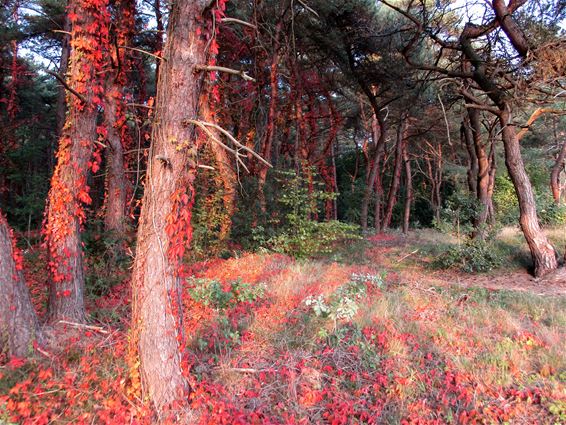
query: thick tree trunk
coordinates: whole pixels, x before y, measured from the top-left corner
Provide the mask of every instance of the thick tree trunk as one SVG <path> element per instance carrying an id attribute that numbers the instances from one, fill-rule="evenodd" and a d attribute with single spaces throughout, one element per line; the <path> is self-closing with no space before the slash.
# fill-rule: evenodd
<path id="1" fill-rule="evenodd" d="M 86 183 L 96 135 L 96 125 L 97 109 L 100 105 L 99 98 L 103 90 L 100 75 L 102 67 L 102 58 L 92 53 L 102 49 L 107 42 L 108 26 L 108 17 L 105 6 L 100 9 L 92 7 L 90 0 L 71 0 L 69 7 L 69 16 L 73 16 L 71 42 L 72 49 L 70 57 L 68 84 L 82 99 L 75 95 L 68 97 L 69 110 L 57 152 L 57 164 L 51 181 L 44 232 L 49 258 L 50 287 L 48 317 L 53 322 L 64 319 L 80 322 L 85 321 L 84 296 L 84 277 L 82 247 L 80 237 L 80 228 L 85 219 L 83 204 L 90 204 L 89 188 Z"/>
<path id="2" fill-rule="evenodd" d="M 551 189 L 554 200 L 556 204 L 561 204 L 561 194 L 560 175 L 563 170 L 566 157 L 566 141 L 562 142 L 560 151 L 555 161 L 551 171 L 550 184 Z"/>
<path id="3" fill-rule="evenodd" d="M 368 212 L 371 199 L 385 146 L 385 142 L 387 135 L 387 129 L 385 119 L 385 112 L 380 111 L 372 124 L 372 129 L 374 144 L 374 153 L 368 178 L 367 179 L 361 206 L 361 216 L 360 218 L 363 232 L 367 230 L 368 220 Z M 376 224 L 376 229 L 378 229 L 377 222 Z"/>
<path id="4" fill-rule="evenodd" d="M 33 350 L 32 343 L 42 338 L 36 315 L 30 299 L 29 292 L 23 277 L 21 259 L 14 242 L 13 237 L 4 216 L 0 210 L 0 353 L 6 352 L 9 356 L 25 357 Z"/>
<path id="5" fill-rule="evenodd" d="M 412 206 L 414 194 L 413 192 L 412 175 L 412 171 L 410 159 L 407 150 L 406 144 L 403 151 L 403 160 L 405 167 L 405 178 L 406 184 L 405 188 L 406 192 L 404 209 L 403 224 L 403 233 L 407 234 L 409 230 L 411 206 Z"/>
<path id="6" fill-rule="evenodd" d="M 382 226 L 382 230 L 387 230 L 391 224 L 392 216 L 394 207 L 397 201 L 397 193 L 399 189 L 403 167 L 403 151 L 404 151 L 407 138 L 408 124 L 408 117 L 402 117 L 402 121 L 399 126 L 397 133 L 396 147 L 395 154 L 393 174 L 391 184 L 389 190 Z"/>
<path id="7" fill-rule="evenodd" d="M 201 74 L 195 74 L 195 65 L 206 63 L 206 39 L 200 35 L 198 30 L 204 9 L 209 2 L 190 0 L 179 0 L 173 4 L 169 20 L 167 40 L 159 76 L 152 142 L 148 162 L 148 169 L 140 221 L 132 281 L 132 329 L 131 348 L 139 354 L 139 372 L 144 393 L 160 415 L 169 409 L 177 401 L 186 407 L 188 384 L 183 374 L 183 357 L 185 349 L 185 339 L 183 331 L 181 297 L 182 281 L 178 274 L 184 251 L 191 238 L 191 212 L 194 199 L 193 183 L 196 171 L 196 136 L 194 127 L 186 121 L 197 117 L 201 86 Z"/>
<path id="8" fill-rule="evenodd" d="M 515 128 L 511 121 L 510 107 L 506 104 L 504 109 L 502 109 L 499 116 L 505 152 L 505 159 L 508 171 L 515 188 L 519 203 L 520 215 L 520 225 L 532 255 L 535 276 L 540 277 L 557 268 L 557 254 L 540 227 L 537 215 L 535 198 L 530 181 L 525 169 Z"/>

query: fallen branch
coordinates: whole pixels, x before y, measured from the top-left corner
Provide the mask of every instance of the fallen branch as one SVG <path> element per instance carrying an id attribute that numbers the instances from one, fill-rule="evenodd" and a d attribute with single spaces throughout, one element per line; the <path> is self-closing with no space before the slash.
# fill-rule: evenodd
<path id="1" fill-rule="evenodd" d="M 400 263 L 405 259 L 415 254 L 420 250 L 418 249 L 415 250 L 404 256 L 397 261 L 397 263 Z"/>
<path id="2" fill-rule="evenodd" d="M 109 331 L 108 331 L 103 328 L 99 326 L 88 325 L 84 324 L 77 323 L 64 320 L 59 320 L 58 324 L 59 323 L 64 324 L 78 328 L 86 329 L 95 331 L 104 334 L 109 334 Z"/>
<path id="3" fill-rule="evenodd" d="M 217 71 L 239 76 L 246 81 L 256 82 L 256 80 L 248 75 L 247 75 L 245 71 L 219 66 L 207 65 L 195 65 L 195 69 L 201 71 Z"/>

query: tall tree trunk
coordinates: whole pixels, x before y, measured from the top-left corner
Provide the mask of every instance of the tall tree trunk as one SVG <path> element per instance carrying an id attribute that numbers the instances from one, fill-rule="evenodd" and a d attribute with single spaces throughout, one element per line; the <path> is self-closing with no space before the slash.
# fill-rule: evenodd
<path id="1" fill-rule="evenodd" d="M 553 197 L 556 204 L 561 204 L 561 194 L 560 175 L 563 170 L 566 157 L 566 141 L 562 142 L 560 151 L 557 156 L 551 171 L 550 185 Z"/>
<path id="2" fill-rule="evenodd" d="M 489 193 L 490 169 L 489 158 L 484 144 L 482 140 L 480 116 L 479 110 L 472 108 L 467 108 L 474 149 L 477 160 L 477 171 L 476 194 L 479 203 L 480 209 L 475 218 L 473 237 L 485 238 L 486 225 L 489 212 L 489 208 L 491 199 Z"/>
<path id="3" fill-rule="evenodd" d="M 557 255 L 555 250 L 540 227 L 537 215 L 535 198 L 530 181 L 525 169 L 515 128 L 511 121 L 510 107 L 505 104 L 505 109 L 501 109 L 499 117 L 502 130 L 502 136 L 504 145 L 506 165 L 518 198 L 520 213 L 520 225 L 530 250 L 534 265 L 534 276 L 540 277 L 557 268 Z"/>
<path id="4" fill-rule="evenodd" d="M 124 147 L 128 146 L 130 136 L 126 116 L 125 90 L 129 82 L 129 74 L 132 68 L 130 50 L 118 46 L 130 47 L 132 43 L 135 27 L 135 0 L 114 0 L 116 30 L 113 34 L 112 65 L 112 69 L 107 72 L 106 79 L 104 114 L 104 123 L 107 134 L 108 147 L 106 151 L 107 155 L 107 166 L 104 223 L 106 231 L 114 232 L 119 238 L 123 238 L 126 232 L 127 222 L 126 208 L 127 204 L 128 183 L 124 161 Z"/>
<path id="5" fill-rule="evenodd" d="M 68 17 L 65 16 L 63 29 L 66 33 L 62 33 L 61 46 L 61 54 L 58 73 L 61 77 L 66 78 L 71 50 L 70 35 L 68 34 L 71 30 L 71 26 Z M 61 85 L 58 89 L 56 109 L 56 114 L 57 136 L 61 137 L 63 128 L 66 121 L 66 89 Z"/>
<path id="6" fill-rule="evenodd" d="M 401 175 L 403 168 L 403 153 L 407 139 L 408 123 L 409 122 L 408 117 L 403 116 L 397 132 L 396 148 L 395 153 L 393 174 L 391 184 L 389 189 L 386 207 L 381 228 L 385 230 L 389 228 L 392 219 L 393 209 L 397 201 L 397 193 L 400 185 Z"/>
<path id="7" fill-rule="evenodd" d="M 412 173 L 411 164 L 407 149 L 406 143 L 403 150 L 403 160 L 405 168 L 405 188 L 406 192 L 405 199 L 404 211 L 403 220 L 403 233 L 407 234 L 409 230 L 410 218 L 411 206 L 413 201 L 414 193 L 413 195 Z"/>
<path id="8" fill-rule="evenodd" d="M 163 46 L 164 30 L 163 15 L 161 9 L 161 0 L 154 0 L 153 5 L 155 15 L 156 23 L 155 48 L 155 52 L 159 55 L 163 55 Z M 161 64 L 161 60 L 156 58 L 155 78 L 156 86 L 158 82 Z"/>
<path id="9" fill-rule="evenodd" d="M 103 59 L 99 52 L 103 51 L 107 44 L 108 24 L 109 19 L 105 5 L 97 1 L 96 7 L 91 4 L 91 0 L 71 0 L 69 6 L 69 16 L 72 25 L 71 42 L 70 69 L 67 84 L 78 94 L 68 97 L 69 110 L 57 152 L 57 163 L 52 179 L 48 199 L 44 232 L 49 258 L 50 286 L 48 317 L 50 321 L 54 322 L 64 318 L 79 322 L 85 321 L 85 313 L 83 297 L 84 287 L 84 277 L 82 247 L 80 237 L 80 229 L 85 219 L 83 204 L 90 204 L 89 188 L 86 183 L 96 135 L 96 118 L 103 86 L 100 75 L 103 67 Z"/>
<path id="10" fill-rule="evenodd" d="M 490 169 L 489 175 L 488 194 L 489 203 L 488 206 L 488 219 L 493 227 L 496 223 L 496 218 L 494 205 L 493 200 L 493 195 L 495 187 L 495 180 L 497 168 L 495 142 L 493 135 L 489 135 L 491 148 L 490 149 L 490 161 L 489 165 Z"/>
<path id="11" fill-rule="evenodd" d="M 191 238 L 191 217 L 194 194 L 193 182 L 196 174 L 196 130 L 186 121 L 197 116 L 203 74 L 195 74 L 195 65 L 206 64 L 206 38 L 200 35 L 202 16 L 209 1 L 180 0 L 172 4 L 167 37 L 158 85 L 155 115 L 145 188 L 140 220 L 132 281 L 132 330 L 131 347 L 139 356 L 139 373 L 144 394 L 160 415 L 169 409 L 177 400 L 186 407 L 188 384 L 183 374 L 185 346 L 182 317 L 181 301 L 182 281 L 178 273 L 184 252 Z"/>
<path id="12" fill-rule="evenodd" d="M 110 82 L 107 85 L 106 100 L 104 110 L 104 122 L 107 133 L 107 165 L 106 188 L 104 220 L 105 230 L 113 232 L 119 237 L 123 237 L 126 232 L 126 214 L 127 192 L 128 181 L 125 173 L 123 148 L 121 134 L 121 126 L 126 123 L 117 121 L 118 104 L 121 100 L 122 90 L 123 86 Z"/>
<path id="13" fill-rule="evenodd" d="M 368 215 L 369 207 L 374 187 L 384 150 L 387 133 L 387 129 L 385 119 L 386 114 L 384 110 L 380 110 L 376 117 L 376 119 L 372 124 L 372 129 L 374 144 L 374 153 L 368 178 L 367 180 L 361 205 L 361 216 L 360 218 L 363 232 L 367 230 L 368 220 Z"/>
<path id="14" fill-rule="evenodd" d="M 278 79 L 279 51 L 280 45 L 279 41 L 282 27 L 282 21 L 276 24 L 272 59 L 270 67 L 270 96 L 269 109 L 265 131 L 265 134 L 262 141 L 261 154 L 266 161 L 271 162 L 271 156 L 274 138 L 276 131 L 275 127 L 276 123 L 279 99 L 278 90 Z M 267 180 L 268 166 L 258 161 L 259 170 L 258 177 L 258 196 L 261 210 L 265 214 L 267 210 L 264 188 Z"/>
<path id="15" fill-rule="evenodd" d="M 478 163 L 473 141 L 473 137 L 472 132 L 470 126 L 469 117 L 465 117 L 461 123 L 460 132 L 462 143 L 466 149 L 468 153 L 469 163 L 467 173 L 467 178 L 468 188 L 470 192 L 476 196 L 477 194 L 477 183 L 478 167 Z"/>
<path id="16" fill-rule="evenodd" d="M 31 353 L 33 341 L 41 339 L 41 333 L 38 322 L 22 272 L 21 255 L 17 250 L 12 233 L 4 216 L 0 210 L 0 353 L 7 352 L 9 356 L 24 357 Z"/>
<path id="17" fill-rule="evenodd" d="M 234 169 L 231 164 L 231 159 L 228 152 L 222 147 L 216 143 L 210 141 L 210 147 L 215 159 L 215 163 L 222 185 L 222 200 L 224 208 L 223 215 L 224 217 L 220 224 L 220 229 L 218 237 L 220 241 L 225 242 L 229 240 L 232 223 L 232 218 L 235 211 L 236 203 L 236 188 L 238 177 Z M 200 115 L 204 121 L 211 123 L 217 124 L 217 118 L 209 103 L 209 96 L 203 96 L 200 105 Z M 217 139 L 221 140 L 223 136 L 216 129 L 212 128 L 209 130 Z"/>
<path id="18" fill-rule="evenodd" d="M 383 207 L 382 203 L 383 192 L 382 177 L 382 173 L 378 173 L 375 180 L 375 187 L 374 192 L 375 192 L 374 215 L 374 227 L 377 231 L 381 228 L 382 218 L 382 213 Z"/>

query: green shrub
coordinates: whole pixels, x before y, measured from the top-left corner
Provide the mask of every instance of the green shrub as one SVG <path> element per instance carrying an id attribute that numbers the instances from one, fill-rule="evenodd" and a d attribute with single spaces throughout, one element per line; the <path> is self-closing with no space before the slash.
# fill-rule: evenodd
<path id="1" fill-rule="evenodd" d="M 96 298 L 107 294 L 111 288 L 122 281 L 128 273 L 128 269 L 131 263 L 131 258 L 127 256 L 123 245 L 127 242 L 112 232 L 104 232 L 98 228 L 99 226 L 95 223 L 92 230 L 84 233 L 85 252 L 85 256 L 87 264 L 87 272 L 85 278 L 85 292 L 87 297 L 92 298 Z"/>
<path id="2" fill-rule="evenodd" d="M 333 320 L 335 330 L 339 320 L 351 321 L 359 309 L 359 303 L 366 295 L 368 285 L 377 288 L 381 288 L 384 284 L 384 274 L 379 275 L 361 274 L 353 274 L 349 282 L 337 288 L 330 296 L 326 297 L 322 295 L 315 296 L 311 295 L 305 298 L 303 302 L 307 306 L 312 310 L 317 317 L 328 318 Z"/>
<path id="3" fill-rule="evenodd" d="M 265 284 L 252 285 L 242 282 L 240 279 L 224 284 L 216 280 L 203 278 L 189 278 L 190 287 L 189 292 L 192 298 L 196 301 L 220 311 L 228 308 L 231 304 L 256 301 L 264 296 L 265 288 Z"/>
<path id="4" fill-rule="evenodd" d="M 433 263 L 435 267 L 443 269 L 458 269 L 468 273 L 483 272 L 488 272 L 501 266 L 503 259 L 501 255 L 492 242 L 488 241 L 483 241 L 479 239 L 467 240 L 464 244 L 452 246 L 438 256 Z"/>
<path id="5" fill-rule="evenodd" d="M 347 239 L 360 239 L 358 225 L 343 223 L 338 221 L 318 222 L 314 218 L 319 211 L 319 205 L 328 200 L 334 199 L 336 194 L 323 191 L 320 183 L 313 182 L 309 191 L 309 183 L 307 179 L 292 172 L 279 172 L 280 178 L 281 190 L 277 201 L 284 213 L 280 218 L 274 218 L 269 222 L 274 228 L 268 229 L 258 225 L 253 231 L 254 241 L 262 248 L 267 249 L 300 258 L 306 258 L 318 254 L 323 254 L 331 252 L 336 242 Z"/>

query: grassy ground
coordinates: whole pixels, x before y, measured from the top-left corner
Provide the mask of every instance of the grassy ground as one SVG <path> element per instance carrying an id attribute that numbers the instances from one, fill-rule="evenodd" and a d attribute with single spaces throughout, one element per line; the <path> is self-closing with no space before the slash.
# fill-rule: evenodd
<path id="1" fill-rule="evenodd" d="M 319 423 L 340 424 L 373 423 L 491 423 L 558 424 L 566 422 L 566 297 L 541 295 L 532 292 L 464 286 L 444 280 L 442 285 L 430 280 L 431 271 L 426 264 L 432 248 L 448 241 L 428 230 L 404 239 L 396 234 L 379 236 L 342 247 L 329 258 L 300 262 L 281 255 L 246 254 L 239 257 L 194 264 L 192 271 L 197 278 L 188 279 L 185 296 L 186 324 L 190 350 L 193 420 L 202 423 Z M 92 304 L 91 310 L 103 323 L 102 329 L 56 330 L 51 337 L 59 343 L 27 363 L 15 359 L 0 368 L 0 423 L 149 423 L 152 419 L 129 376 L 127 363 L 128 289 L 126 282 Z"/>

